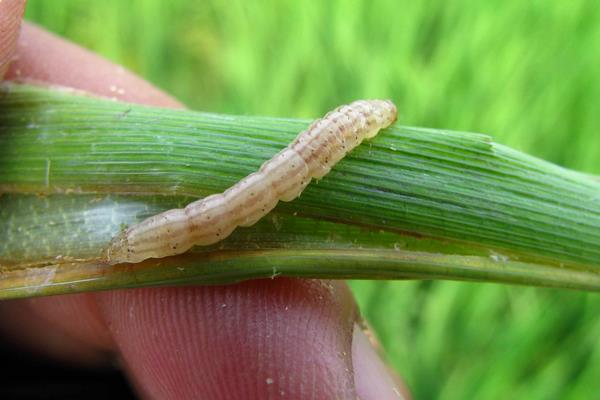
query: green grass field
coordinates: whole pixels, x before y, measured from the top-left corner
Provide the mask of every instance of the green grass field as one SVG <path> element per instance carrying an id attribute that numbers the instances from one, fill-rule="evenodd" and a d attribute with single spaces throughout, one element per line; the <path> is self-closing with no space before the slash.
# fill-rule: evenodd
<path id="1" fill-rule="evenodd" d="M 111 0 L 92 2 L 79 0 L 29 1 L 26 18 L 124 65 L 169 92 L 194 109 L 227 113 L 315 118 L 336 105 L 358 98 L 390 97 L 399 105 L 401 124 L 490 133 L 500 142 L 571 168 L 600 175 L 600 8 L 595 1 L 429 0 L 420 2 L 339 0 L 323 2 L 236 0 L 189 1 Z M 434 282 L 380 282 L 351 282 L 364 314 L 375 329 L 393 366 L 404 376 L 417 399 L 600 399 L 600 316 L 600 297 L 595 294 L 472 283 Z"/>

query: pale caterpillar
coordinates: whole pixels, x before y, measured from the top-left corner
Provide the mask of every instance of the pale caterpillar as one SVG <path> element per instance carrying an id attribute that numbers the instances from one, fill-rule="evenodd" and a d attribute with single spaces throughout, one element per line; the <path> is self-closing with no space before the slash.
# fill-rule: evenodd
<path id="1" fill-rule="evenodd" d="M 312 178 L 319 179 L 326 175 L 335 164 L 365 139 L 374 137 L 379 130 L 392 124 L 397 116 L 397 108 L 390 100 L 360 100 L 347 105 L 343 105 L 312 123 L 308 129 L 300 133 L 291 144 L 262 165 L 258 171 L 251 174 L 220 194 L 215 194 L 191 203 L 184 208 L 165 211 L 130 227 L 113 239 L 105 252 L 105 260 L 110 264 L 139 262 L 149 258 L 159 258 L 183 253 L 195 245 L 210 245 L 226 238 L 238 226 L 251 226 L 273 209 L 279 201 L 290 201 L 297 198 Z"/>

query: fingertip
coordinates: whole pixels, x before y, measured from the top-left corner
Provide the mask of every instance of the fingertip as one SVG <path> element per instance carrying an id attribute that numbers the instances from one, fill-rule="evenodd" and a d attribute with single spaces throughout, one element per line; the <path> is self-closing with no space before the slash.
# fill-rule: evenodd
<path id="1" fill-rule="evenodd" d="M 242 284 L 218 287 L 159 288 L 108 292 L 97 294 L 99 305 L 119 347 L 127 369 L 140 390 L 151 398 L 174 399 L 197 398 L 199 392 L 211 399 L 317 398 L 355 398 L 351 351 L 355 313 L 349 293 L 343 284 L 320 281 L 278 279 L 246 282 Z"/>
<path id="2" fill-rule="evenodd" d="M 406 387 L 399 377 L 394 374 L 382 360 L 375 350 L 370 340 L 359 325 L 355 323 L 353 333 L 352 353 L 354 372 L 354 377 L 356 390 L 358 397 L 362 400 L 407 400 L 411 398 Z"/>
<path id="3" fill-rule="evenodd" d="M 8 67 L 13 58 L 15 48 L 23 14 L 25 7 L 25 0 L 4 0 L 0 2 L 0 80 L 3 78 Z"/>

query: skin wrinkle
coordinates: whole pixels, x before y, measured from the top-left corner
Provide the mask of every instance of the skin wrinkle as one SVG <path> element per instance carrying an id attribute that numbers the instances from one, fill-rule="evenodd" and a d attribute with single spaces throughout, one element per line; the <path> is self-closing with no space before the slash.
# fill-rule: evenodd
<path id="1" fill-rule="evenodd" d="M 24 10 L 24 3 L 16 0 L 5 0 L 0 3 L 0 79 L 3 77 L 10 62 L 12 61 L 20 26 L 21 20 Z"/>
<path id="2" fill-rule="evenodd" d="M 182 380 L 181 375 L 164 375 L 160 377 L 167 382 L 159 384 L 152 378 L 177 363 L 185 375 L 206 374 L 206 379 L 192 381 L 178 393 L 182 399 L 193 398 L 198 392 L 211 399 L 232 398 L 275 398 L 281 389 L 286 393 L 286 398 L 300 398 L 299 390 L 319 398 L 356 398 L 347 371 L 352 369 L 350 355 L 338 356 L 348 351 L 355 317 L 354 308 L 345 306 L 349 299 L 349 293 L 343 284 L 308 280 L 300 282 L 282 278 L 276 287 L 270 280 L 256 281 L 225 287 L 206 288 L 202 302 L 193 294 L 202 288 L 186 287 L 176 291 L 172 288 L 157 289 L 140 296 L 133 296 L 131 291 L 119 291 L 126 300 L 122 306 L 113 301 L 116 294 L 107 294 L 107 302 L 100 305 L 103 310 L 124 307 L 128 308 L 134 303 L 146 306 L 160 303 L 162 297 L 175 297 L 160 314 L 133 312 L 122 321 L 112 320 L 112 328 L 126 324 L 134 331 L 128 335 L 129 345 L 123 348 L 125 358 L 133 345 L 139 363 L 150 365 L 145 372 L 155 398 L 160 398 Z M 156 329 L 143 335 L 134 335 L 138 330 L 147 329 L 145 319 L 164 321 Z M 201 353 L 193 353 L 194 347 L 187 344 L 197 340 L 204 341 Z M 286 381 L 281 376 L 304 376 L 300 382 Z M 163 347 L 153 346 L 149 339 L 163 343 Z M 239 318 L 246 313 L 253 315 L 256 319 Z M 123 331 L 115 330 L 118 342 Z M 295 332 L 291 338 L 286 336 L 286 332 Z M 267 384 L 267 378 L 273 379 L 273 384 Z M 176 352 L 184 347 L 187 352 Z M 177 325 L 179 330 L 169 329 Z M 233 380 L 237 385 L 227 384 Z M 126 314 L 118 311 L 117 316 Z M 215 358 L 221 361 L 215 365 Z M 219 318 L 224 313 L 227 318 Z"/>
<path id="3" fill-rule="evenodd" d="M 309 129 L 300 133 L 291 144 L 262 165 L 256 173 L 250 175 L 225 191 L 227 195 L 217 194 L 194 202 L 182 209 L 169 210 L 135 224 L 116 236 L 105 251 L 105 260 L 108 264 L 135 263 L 150 258 L 160 258 L 183 253 L 195 245 L 209 245 L 225 239 L 243 220 L 244 227 L 257 221 L 273 209 L 279 201 L 291 201 L 297 197 L 312 178 L 319 179 L 329 172 L 332 166 L 348 152 L 361 143 L 363 139 L 388 126 L 396 120 L 397 109 L 390 101 L 376 100 L 360 100 L 351 104 L 339 107 L 311 125 Z M 231 217 L 229 203 L 247 204 L 257 200 L 249 192 L 247 183 L 251 178 L 255 180 L 260 179 L 249 191 L 262 193 L 261 200 L 262 207 L 245 207 L 239 210 L 239 215 Z M 341 144 L 331 132 L 330 124 L 337 124 L 350 147 Z M 357 117 L 362 114 L 367 124 Z M 184 211 L 188 218 L 179 218 Z M 309 149 L 309 154 L 305 155 L 303 149 Z M 383 117 L 377 119 L 376 113 Z"/>

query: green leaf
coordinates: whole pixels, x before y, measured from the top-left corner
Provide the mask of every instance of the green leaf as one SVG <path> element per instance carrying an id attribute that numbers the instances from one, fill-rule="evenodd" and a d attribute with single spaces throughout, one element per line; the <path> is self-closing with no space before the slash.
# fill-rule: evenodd
<path id="1" fill-rule="evenodd" d="M 145 107 L 89 97 L 74 92 L 20 85 L 4 85 L 0 100 L 0 225 L 0 298 L 161 284 L 220 283 L 278 275 L 327 278 L 479 280 L 594 290 L 600 289 L 600 182 L 588 176 L 556 166 L 493 142 L 487 135 L 397 126 L 382 131 L 375 139 L 362 145 L 342 161 L 322 181 L 312 183 L 297 201 L 279 204 L 275 211 L 254 227 L 238 229 L 231 237 L 216 245 L 196 248 L 187 254 L 131 265 L 107 266 L 98 258 L 110 239 L 127 225 L 163 210 L 181 206 L 194 199 L 222 191 L 257 168 L 308 126 L 309 121 L 262 117 L 222 115 Z"/>

